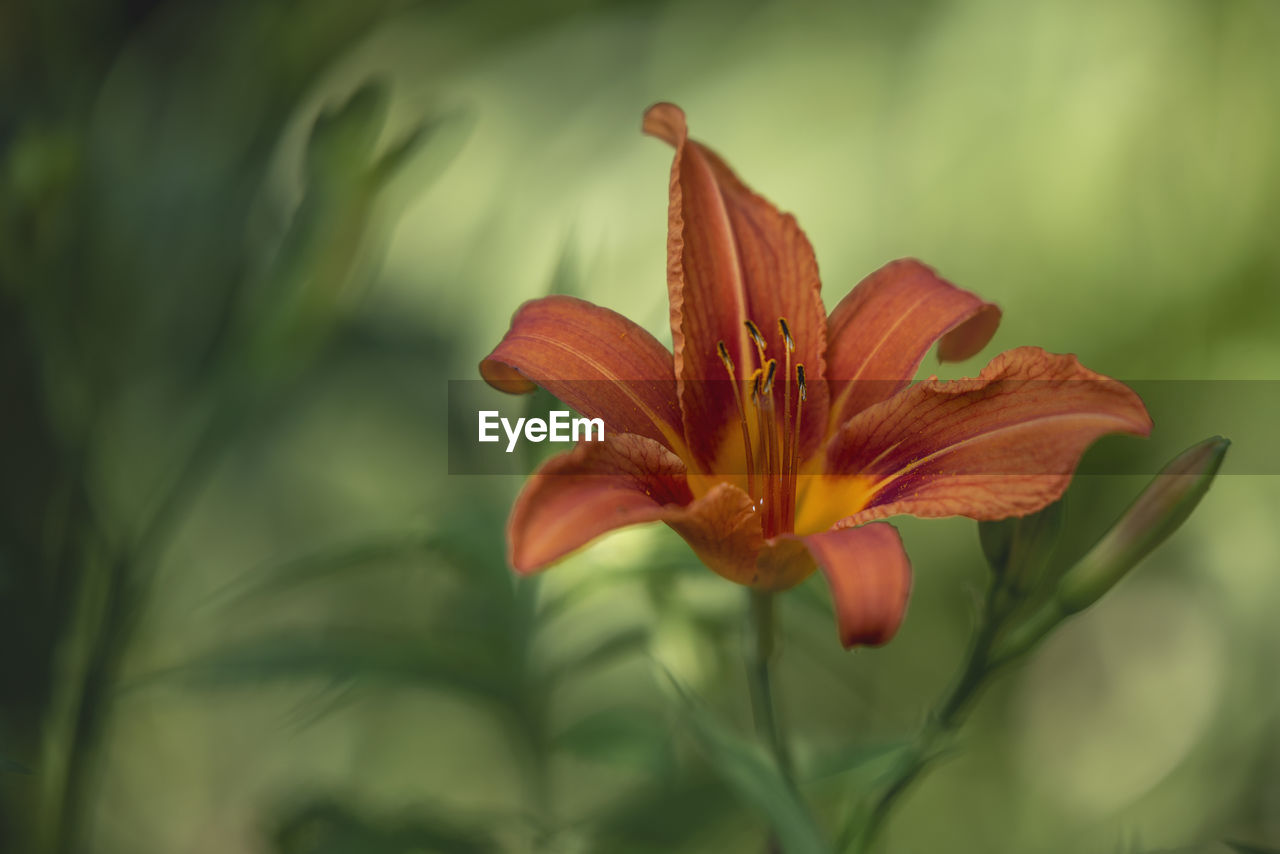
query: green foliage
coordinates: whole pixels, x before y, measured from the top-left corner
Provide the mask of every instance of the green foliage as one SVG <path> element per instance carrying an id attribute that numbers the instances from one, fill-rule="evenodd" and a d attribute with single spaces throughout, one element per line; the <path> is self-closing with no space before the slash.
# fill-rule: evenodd
<path id="1" fill-rule="evenodd" d="M 1278 849 L 1249 844 L 1238 842 L 1227 842 L 1226 845 L 1238 854 L 1277 854 Z"/>
<path id="2" fill-rule="evenodd" d="M 1 756 L 0 757 L 0 773 L 8 773 L 28 775 L 32 773 L 29 768 L 19 763 Z"/>
<path id="3" fill-rule="evenodd" d="M 650 710 L 619 706 L 606 709 L 577 721 L 554 737 L 554 747 L 576 757 L 596 762 L 629 767 L 649 775 L 656 775 L 668 771 L 674 758 L 669 738 L 669 732 L 662 718 Z"/>
<path id="4" fill-rule="evenodd" d="M 418 815 L 394 821 L 381 821 L 360 815 L 341 803 L 320 800 L 309 803 L 285 815 L 272 835 L 276 851 L 280 854 L 420 854 L 425 851 L 434 854 L 482 854 L 501 850 L 490 836 L 477 827 L 462 827 L 455 817 L 443 815 L 424 816 Z"/>
<path id="5" fill-rule="evenodd" d="M 766 817 L 783 851 L 789 854 L 821 854 L 832 851 L 797 790 L 788 780 L 762 746 L 737 734 L 709 711 L 677 687 L 677 691 L 684 695 L 684 708 L 691 730 L 711 767 L 744 802 Z"/>
<path id="6" fill-rule="evenodd" d="M 972 679 L 923 722 L 925 739 L 901 737 L 953 662 L 972 617 L 963 589 L 969 527 L 907 540 L 919 572 L 908 630 L 887 650 L 842 657 L 819 580 L 801 586 L 773 684 L 798 745 L 798 793 L 765 752 L 727 721 L 745 716 L 739 612 L 702 579 L 681 543 L 631 556 L 603 544 L 573 586 L 511 576 L 501 536 L 516 481 L 443 475 L 444 381 L 469 378 L 516 303 L 551 290 L 627 311 L 664 337 L 663 250 L 667 154 L 635 133 L 640 109 L 657 97 L 681 100 L 701 134 L 807 228 L 822 264 L 828 306 L 884 258 L 916 254 L 1007 310 L 994 347 L 1039 342 L 1115 376 L 1275 376 L 1277 225 L 1275 8 L 1248 0 L 1218 4 L 819 4 L 798 17 L 783 4 L 495 3 L 13 0 L 0 6 L 0 744 L 0 850 L 36 854 L 236 848 L 262 827 L 281 854 L 508 850 L 701 851 L 761 848 L 770 827 L 788 850 L 822 850 L 820 826 L 932 768 L 992 672 L 1057 627 L 1063 614 L 1033 607 L 1051 594 L 1049 515 L 981 527 L 1001 593 L 979 613 Z M 1273 788 L 1272 771 L 1250 769 L 1274 707 L 1269 678 L 1273 494 L 1260 477 L 1215 492 L 1214 538 L 1192 531 L 1160 554 L 1169 584 L 1209 579 L 1216 597 L 1196 597 L 1223 648 L 1221 702 L 1191 751 L 1145 797 L 1106 806 L 1127 821 L 1264 836 L 1254 792 Z M 895 829 L 891 850 L 1037 850 L 1064 811 L 1045 793 L 1070 755 L 1047 756 L 1014 821 L 975 815 L 968 790 L 998 791 L 1027 749 L 1015 739 L 971 774 L 937 777 Z M 1150 443 L 1100 443 L 1093 468 L 1153 471 L 1169 450 L 1230 425 L 1235 458 L 1265 459 L 1273 400 L 1224 409 L 1207 383 L 1144 390 L 1158 426 Z M 465 765 L 498 808 L 478 815 L 451 798 L 471 781 L 444 774 L 414 748 L 422 731 L 472 749 L 434 703 L 463 705 L 467 724 L 496 731 Z M 669 708 L 646 667 L 664 631 L 677 635 L 706 705 Z M 310 689 L 311 738 L 266 724 L 277 686 Z M 1119 485 L 1084 483 L 1080 530 L 1114 519 Z M 976 734 L 1021 731 L 1020 685 Z M 1115 686 L 1139 679 L 1108 652 L 1098 677 Z M 1054 556 L 1067 564 L 1086 548 L 1068 529 Z M 1130 568 L 1159 538 L 1122 552 Z M 555 402 L 541 393 L 523 403 L 536 415 Z M 627 607 L 647 615 L 629 624 L 612 618 Z"/>

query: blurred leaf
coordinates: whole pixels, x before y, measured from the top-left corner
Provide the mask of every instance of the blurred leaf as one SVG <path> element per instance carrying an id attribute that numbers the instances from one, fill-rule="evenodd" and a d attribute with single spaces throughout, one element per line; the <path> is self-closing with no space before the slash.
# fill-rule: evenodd
<path id="1" fill-rule="evenodd" d="M 234 602 L 258 596 L 267 596 L 290 591 L 298 587 L 355 570 L 397 559 L 434 557 L 439 559 L 425 569 L 461 572 L 468 560 L 448 538 L 418 531 L 368 539 L 324 549 L 269 567 L 254 570 L 232 585 L 224 596 Z"/>
<path id="2" fill-rule="evenodd" d="M 760 745 L 746 740 L 730 729 L 707 710 L 686 696 L 686 708 L 691 728 L 711 765 L 743 802 L 753 807 L 766 817 L 785 854 L 825 854 L 831 850 L 801 799 Z"/>
<path id="3" fill-rule="evenodd" d="M 353 166 L 367 164 L 373 159 L 374 150 L 386 119 L 390 96 L 386 82 L 374 80 L 363 83 L 342 104 L 329 107 L 318 116 L 313 125 L 306 151 L 306 168 L 311 175 L 322 178 L 332 173 L 344 174 Z"/>
<path id="4" fill-rule="evenodd" d="M 0 773 L 13 773 L 17 774 L 28 775 L 32 773 L 30 769 L 20 763 L 13 761 L 0 755 Z"/>
<path id="5" fill-rule="evenodd" d="M 340 682 L 362 680 L 386 685 L 443 688 L 491 700 L 507 701 L 511 690 L 511 677 L 503 663 L 469 659 L 412 638 L 376 635 L 355 631 L 331 632 L 316 635 L 284 634 L 255 638 L 218 648 L 188 663 L 151 677 L 155 679 L 177 679 L 199 687 L 244 686 L 271 682 L 321 678 Z"/>
<path id="6" fill-rule="evenodd" d="M 612 663 L 614 659 L 648 648 L 650 637 L 649 629 L 641 627 L 619 633 L 600 643 L 590 647 L 585 653 L 551 666 L 546 678 L 554 683 L 592 669 Z"/>
<path id="7" fill-rule="evenodd" d="M 441 854 L 477 854 L 499 850 L 489 836 L 477 829 L 464 826 L 450 816 L 417 814 L 411 818 L 393 822 L 379 823 L 358 815 L 348 807 L 333 802 L 318 802 L 309 804 L 286 817 L 273 833 L 274 849 L 281 854 L 419 854 L 432 851 Z"/>
<path id="8" fill-rule="evenodd" d="M 689 845 L 699 832 L 728 815 L 737 808 L 736 800 L 719 780 L 697 775 L 692 775 L 630 796 L 607 812 L 594 818 L 591 823 L 598 839 L 608 844 L 597 847 L 601 851 L 652 850 L 668 850 Z"/>
<path id="9" fill-rule="evenodd" d="M 802 777 L 807 780 L 817 780 L 850 772 L 892 757 L 912 747 L 913 741 L 906 739 L 885 742 L 855 745 L 821 751 L 811 748 L 803 752 L 801 761 Z"/>
<path id="10" fill-rule="evenodd" d="M 666 763 L 670 756 L 669 732 L 662 721 L 651 712 L 635 708 L 616 707 L 604 710 L 580 720 L 555 737 L 554 746 L 582 759 L 608 764 L 628 766 L 652 772 Z"/>
<path id="11" fill-rule="evenodd" d="M 1280 849 L 1273 848 L 1231 841 L 1226 841 L 1225 844 L 1237 854 L 1280 854 Z"/>
<path id="12" fill-rule="evenodd" d="M 436 116 L 420 124 L 388 148 L 373 165 L 370 178 L 379 186 L 385 186 L 399 173 L 412 169 L 412 183 L 418 188 L 429 186 L 437 179 L 461 152 L 471 133 L 475 120 L 471 113 L 454 111 Z M 431 146 L 425 145 L 430 140 Z"/>
<path id="13" fill-rule="evenodd" d="M 642 581 L 649 588 L 664 588 L 673 583 L 679 576 L 689 572 L 704 572 L 690 552 L 673 561 L 661 560 L 638 565 L 628 566 L 606 572 L 596 573 L 579 579 L 573 585 L 564 588 L 541 603 L 539 616 L 544 626 L 601 592 Z"/>

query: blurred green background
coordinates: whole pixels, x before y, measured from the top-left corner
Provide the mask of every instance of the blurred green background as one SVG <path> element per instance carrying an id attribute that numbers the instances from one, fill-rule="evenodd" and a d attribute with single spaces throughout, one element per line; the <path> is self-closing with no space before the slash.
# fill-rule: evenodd
<path id="1" fill-rule="evenodd" d="M 818 252 L 828 306 L 885 260 L 914 255 L 1004 308 L 1006 320 L 986 354 L 944 375 L 969 374 L 1000 349 L 1034 343 L 1135 381 L 1280 379 L 1280 6 L 1273 2 L 727 2 L 224 2 L 5 0 L 0 10 L 0 844 L 3 852 L 288 852 L 761 850 L 764 821 L 721 784 L 685 731 L 664 668 L 734 726 L 750 720 L 741 662 L 744 593 L 701 569 L 667 529 L 615 534 L 538 581 L 516 585 L 503 564 L 502 527 L 518 478 L 446 475 L 447 381 L 471 378 L 520 301 L 562 289 L 615 308 L 666 338 L 665 241 L 668 148 L 638 133 L 644 107 L 671 99 L 750 184 L 798 217 Z M 1102 604 L 1068 626 L 984 697 L 958 753 L 905 799 L 883 842 L 887 852 L 1218 851 L 1224 837 L 1280 846 L 1280 532 L 1280 478 L 1235 470 L 1228 468 L 1193 519 Z M 820 581 L 784 597 L 779 693 L 820 823 L 830 826 L 875 777 L 879 752 L 911 733 L 951 677 L 969 634 L 985 573 L 973 522 L 955 519 L 901 524 L 918 582 L 903 633 L 886 649 L 842 653 Z M 1195 425 L 1156 422 L 1171 452 L 1216 431 L 1254 460 L 1280 416 L 1271 397 L 1218 412 L 1188 398 Z M 1145 482 L 1145 477 L 1079 477 L 1070 494 L 1064 562 L 1080 554 Z"/>

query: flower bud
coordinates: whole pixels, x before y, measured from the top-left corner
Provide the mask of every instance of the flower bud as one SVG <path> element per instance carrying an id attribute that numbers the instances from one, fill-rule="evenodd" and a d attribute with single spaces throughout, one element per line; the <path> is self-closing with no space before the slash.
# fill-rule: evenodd
<path id="1" fill-rule="evenodd" d="M 1011 592 L 1020 595 L 1034 589 L 1041 579 L 1056 544 L 1063 522 L 1063 501 L 1058 501 L 1038 512 L 1027 516 L 1006 518 L 998 521 L 984 521 L 979 523 L 979 537 L 984 554 L 998 583 Z"/>
<path id="2" fill-rule="evenodd" d="M 1222 437 L 1212 437 L 1192 446 L 1166 465 L 1115 524 L 1063 578 L 1056 592 L 1056 598 L 1064 614 L 1076 613 L 1092 605 L 1148 554 L 1182 525 L 1204 496 L 1220 467 L 1230 442 Z"/>

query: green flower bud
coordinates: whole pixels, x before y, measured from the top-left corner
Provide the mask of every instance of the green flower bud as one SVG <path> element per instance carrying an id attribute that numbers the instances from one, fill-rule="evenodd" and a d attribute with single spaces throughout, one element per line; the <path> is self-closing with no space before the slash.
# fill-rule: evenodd
<path id="1" fill-rule="evenodd" d="M 1034 589 L 1041 580 L 1057 541 L 1063 522 L 1063 501 L 1058 501 L 1036 513 L 1021 517 L 1013 517 L 997 521 L 979 522 L 979 537 L 984 554 L 999 584 L 1011 592 L 1020 595 Z"/>
<path id="2" fill-rule="evenodd" d="M 1212 437 L 1192 446 L 1166 465 L 1115 524 L 1063 578 L 1056 592 L 1056 599 L 1064 615 L 1076 613 L 1092 605 L 1148 554 L 1182 525 L 1204 496 L 1220 467 L 1230 442 L 1222 437 Z"/>

